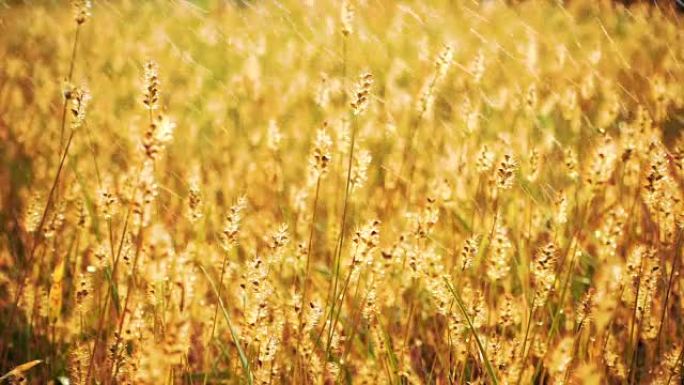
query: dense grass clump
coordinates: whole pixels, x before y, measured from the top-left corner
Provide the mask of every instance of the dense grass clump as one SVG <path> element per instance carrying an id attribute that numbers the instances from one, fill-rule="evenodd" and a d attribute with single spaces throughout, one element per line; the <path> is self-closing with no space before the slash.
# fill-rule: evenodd
<path id="1" fill-rule="evenodd" d="M 681 384 L 684 341 L 684 35 L 679 14 L 660 4 L 621 5 L 605 1 L 387 1 L 81 1 L 10 2 L 0 8 L 0 372 L 0 383 L 79 384 Z"/>

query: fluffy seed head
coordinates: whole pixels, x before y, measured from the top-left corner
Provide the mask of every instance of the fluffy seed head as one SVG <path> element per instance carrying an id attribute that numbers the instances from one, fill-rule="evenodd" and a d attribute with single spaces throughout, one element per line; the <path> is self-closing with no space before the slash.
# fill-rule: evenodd
<path id="1" fill-rule="evenodd" d="M 327 123 L 324 127 L 318 130 L 316 136 L 311 156 L 309 161 L 310 165 L 310 169 L 314 180 L 320 177 L 324 177 L 329 172 L 329 165 L 331 158 L 332 139 L 330 137 L 327 132 Z"/>
<path id="2" fill-rule="evenodd" d="M 246 198 L 243 196 L 238 198 L 235 204 L 230 209 L 225 217 L 222 231 L 220 235 L 221 247 L 227 252 L 237 245 L 238 241 L 238 234 L 242 217 L 242 212 L 246 206 L 247 202 Z"/>
<path id="3" fill-rule="evenodd" d="M 143 103 L 148 110 L 155 110 L 158 108 L 159 94 L 159 85 L 158 64 L 154 61 L 150 60 L 144 64 L 144 75 L 143 98 Z"/>
<path id="4" fill-rule="evenodd" d="M 341 7 L 341 12 L 340 17 L 342 29 L 341 29 L 344 36 L 350 35 L 353 31 L 353 24 L 355 13 L 354 5 L 348 0 L 343 0 Z"/>
<path id="5" fill-rule="evenodd" d="M 74 19 L 78 25 L 85 23 L 91 14 L 90 12 L 92 5 L 90 0 L 72 0 L 71 3 L 74 15 Z"/>
<path id="6" fill-rule="evenodd" d="M 76 129 L 80 127 L 85 120 L 87 107 L 89 102 L 91 98 L 89 90 L 86 86 L 82 86 L 75 89 L 74 90 L 71 96 L 71 105 L 72 120 L 71 125 L 72 129 Z"/>
<path id="7" fill-rule="evenodd" d="M 504 156 L 496 170 L 496 184 L 499 189 L 505 190 L 509 189 L 513 186 L 514 178 L 514 173 L 517 167 L 517 163 L 514 158 L 512 154 L 507 153 Z"/>
<path id="8" fill-rule="evenodd" d="M 445 45 L 443 50 L 438 56 L 435 65 L 436 65 L 437 75 L 440 79 L 444 77 L 448 71 L 453 61 L 453 51 L 450 45 Z"/>
<path id="9" fill-rule="evenodd" d="M 460 267 L 462 271 L 463 271 L 471 267 L 474 259 L 478 252 L 479 246 L 480 236 L 474 235 L 466 239 L 460 254 Z"/>
<path id="10" fill-rule="evenodd" d="M 370 95 L 370 90 L 372 85 L 374 81 L 373 75 L 369 73 L 363 73 L 360 77 L 356 87 L 355 95 L 351 104 L 353 115 L 361 115 L 368 107 Z"/>

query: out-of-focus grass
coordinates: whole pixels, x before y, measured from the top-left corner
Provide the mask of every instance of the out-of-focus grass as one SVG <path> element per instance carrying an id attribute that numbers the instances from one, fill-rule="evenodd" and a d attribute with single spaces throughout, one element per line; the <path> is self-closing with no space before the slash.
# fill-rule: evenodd
<path id="1" fill-rule="evenodd" d="M 662 4 L 624 6 L 608 1 L 533 1 L 514 3 L 498 1 L 145 1 L 0 1 L 0 372 L 38 384 L 64 377 L 74 384 L 245 383 L 463 384 L 468 383 L 674 384 L 681 376 L 683 179 L 684 48 L 678 14 Z M 42 359 L 41 366 L 18 366 Z"/>

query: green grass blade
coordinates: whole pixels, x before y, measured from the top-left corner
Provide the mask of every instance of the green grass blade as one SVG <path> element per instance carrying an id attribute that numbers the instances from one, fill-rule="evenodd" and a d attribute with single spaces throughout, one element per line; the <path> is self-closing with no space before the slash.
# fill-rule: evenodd
<path id="1" fill-rule="evenodd" d="M 490 361 L 487 357 L 486 352 L 480 340 L 478 335 L 473 326 L 460 297 L 456 292 L 447 278 L 445 276 L 444 280 L 447 286 L 456 300 L 458 306 L 466 320 L 469 328 L 475 339 L 479 350 L 483 358 L 484 363 L 488 374 L 491 379 L 493 385 L 498 385 L 498 381 Z"/>
<path id="2" fill-rule="evenodd" d="M 119 297 L 118 288 L 112 277 L 112 271 L 110 266 L 106 266 L 104 270 L 106 280 L 110 287 L 110 294 L 113 305 L 114 304 L 117 314 L 121 314 L 121 309 Z"/>
<path id="3" fill-rule="evenodd" d="M 233 327 L 230 317 L 220 297 L 219 298 L 217 287 L 204 267 L 198 263 L 198 265 L 207 279 L 214 293 L 216 294 L 218 303 L 224 317 L 229 328 L 233 342 L 236 346 L 244 373 L 247 379 L 249 385 L 253 385 L 253 378 L 248 360 L 240 344 L 238 335 Z"/>

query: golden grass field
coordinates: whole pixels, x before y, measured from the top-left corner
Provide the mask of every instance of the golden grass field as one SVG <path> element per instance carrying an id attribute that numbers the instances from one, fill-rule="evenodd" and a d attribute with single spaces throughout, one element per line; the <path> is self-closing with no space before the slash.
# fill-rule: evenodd
<path id="1" fill-rule="evenodd" d="M 391 0 L 185 1 L 0 1 L 0 383 L 19 384 L 589 384 L 682 384 L 684 337 L 684 33 L 682 16 L 666 1 L 625 6 L 611 1 Z"/>

